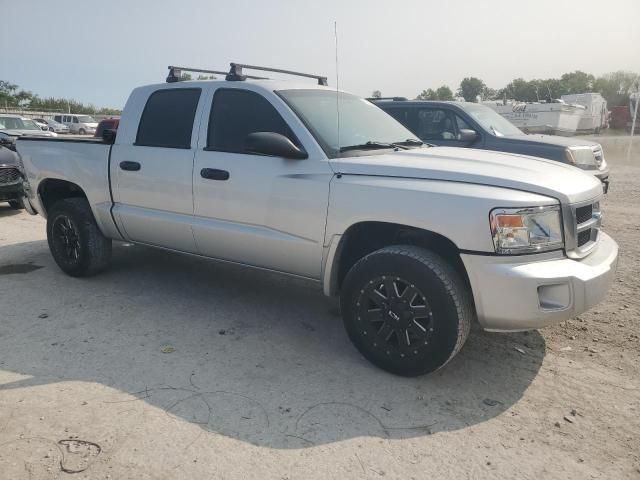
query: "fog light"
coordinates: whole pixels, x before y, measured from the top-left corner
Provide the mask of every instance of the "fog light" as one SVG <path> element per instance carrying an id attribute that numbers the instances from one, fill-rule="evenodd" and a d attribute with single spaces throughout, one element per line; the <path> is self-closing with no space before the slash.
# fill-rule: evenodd
<path id="1" fill-rule="evenodd" d="M 538 286 L 538 294 L 540 307 L 544 310 L 563 310 L 567 308 L 571 305 L 571 291 L 568 284 L 553 284 L 549 285 Z"/>

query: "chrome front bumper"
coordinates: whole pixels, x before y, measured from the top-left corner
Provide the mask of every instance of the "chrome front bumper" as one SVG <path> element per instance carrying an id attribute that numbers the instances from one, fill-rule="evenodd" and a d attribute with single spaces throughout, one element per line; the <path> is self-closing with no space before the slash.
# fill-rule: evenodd
<path id="1" fill-rule="evenodd" d="M 557 253 L 515 257 L 487 256 L 465 254 L 461 255 L 471 283 L 479 323 L 486 331 L 517 331 L 535 329 L 559 322 L 576 316 L 591 308 L 604 299 L 613 281 L 617 265 L 618 247 L 615 241 L 605 233 L 600 231 L 598 245 L 589 255 L 581 259 L 558 258 Z"/>

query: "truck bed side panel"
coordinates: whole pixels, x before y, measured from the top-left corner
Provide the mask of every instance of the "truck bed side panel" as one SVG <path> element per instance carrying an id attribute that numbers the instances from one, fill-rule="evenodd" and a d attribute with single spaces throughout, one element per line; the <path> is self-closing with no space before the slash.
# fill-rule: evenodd
<path id="1" fill-rule="evenodd" d="M 110 145 L 89 141 L 62 141 L 24 140 L 20 139 L 17 143 L 17 150 L 20 155 L 24 165 L 30 190 L 28 195 L 32 204 L 39 213 L 46 217 L 46 211 L 42 204 L 39 192 L 43 181 L 50 179 L 64 180 L 75 184 L 83 190 L 88 199 L 99 227 L 105 236 L 116 239 L 122 239 L 114 222 L 111 213 L 112 200 L 109 185 L 109 159 Z"/>

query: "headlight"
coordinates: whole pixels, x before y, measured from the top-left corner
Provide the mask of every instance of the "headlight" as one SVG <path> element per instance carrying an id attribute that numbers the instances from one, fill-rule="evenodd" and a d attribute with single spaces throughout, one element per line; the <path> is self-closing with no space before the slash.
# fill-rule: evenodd
<path id="1" fill-rule="evenodd" d="M 568 147 L 565 151 L 565 156 L 568 162 L 582 169 L 593 169 L 598 167 L 598 163 L 592 147 L 588 146 L 584 147 Z"/>
<path id="2" fill-rule="evenodd" d="M 564 244 L 560 208 L 557 204 L 552 206 L 507 209 L 499 208 L 490 211 L 490 224 L 492 236 L 496 253 L 501 254 L 514 254 L 542 252 L 562 248 Z"/>

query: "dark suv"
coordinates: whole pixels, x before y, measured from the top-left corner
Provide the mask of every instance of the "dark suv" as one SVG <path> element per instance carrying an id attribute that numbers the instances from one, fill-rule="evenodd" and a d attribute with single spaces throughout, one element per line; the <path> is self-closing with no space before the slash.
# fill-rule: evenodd
<path id="1" fill-rule="evenodd" d="M 23 208 L 23 204 L 22 200 L 23 194 L 23 174 L 18 155 L 15 153 L 15 138 L 0 133 L 0 202 L 8 202 L 11 207 L 15 209 L 19 209 Z"/>
<path id="2" fill-rule="evenodd" d="M 609 172 L 600 143 L 573 138 L 545 135 L 529 135 L 524 133 L 506 119 L 490 108 L 481 104 L 466 102 L 428 101 L 409 101 L 401 97 L 384 99 L 368 99 L 404 125 L 423 141 L 434 145 L 472 148 L 513 153 L 550 159 L 574 165 L 594 175 L 602 181 L 605 194 L 609 184 Z"/>

